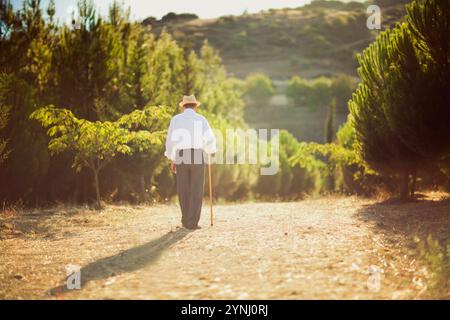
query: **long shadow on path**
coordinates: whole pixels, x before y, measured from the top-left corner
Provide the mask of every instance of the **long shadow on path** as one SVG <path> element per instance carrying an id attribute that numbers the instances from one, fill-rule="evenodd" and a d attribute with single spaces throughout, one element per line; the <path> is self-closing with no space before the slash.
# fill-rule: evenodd
<path id="1" fill-rule="evenodd" d="M 426 238 L 429 234 L 435 239 L 446 242 L 450 240 L 450 236 L 448 230 L 450 230 L 450 198 L 444 198 L 440 200 L 422 200 L 404 203 L 392 203 L 388 201 L 367 205 L 360 209 L 357 214 L 358 218 L 364 221 L 373 222 L 373 230 L 377 232 L 381 232 L 386 236 L 388 241 L 395 243 L 401 236 L 408 240 L 411 245 L 413 237 L 417 236 L 421 238 Z"/>
<path id="2" fill-rule="evenodd" d="M 185 229 L 179 229 L 174 232 L 169 232 L 159 238 L 127 250 L 115 255 L 99 259 L 81 268 L 81 285 L 82 289 L 89 281 L 97 280 L 119 275 L 125 273 L 133 272 L 157 261 L 163 252 L 182 239 L 192 231 Z M 53 288 L 49 292 L 50 295 L 58 295 L 73 291 L 67 289 L 66 280 L 63 285 Z"/>

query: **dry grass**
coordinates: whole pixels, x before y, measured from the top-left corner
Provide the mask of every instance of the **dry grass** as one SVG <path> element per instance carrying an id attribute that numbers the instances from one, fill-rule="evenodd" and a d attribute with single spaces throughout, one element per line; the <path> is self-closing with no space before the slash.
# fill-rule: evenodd
<path id="1" fill-rule="evenodd" d="M 82 208 L 58 208 L 25 212 L 8 211 L 0 215 L 0 284 L 0 297 L 4 299 L 78 299 L 82 298 L 119 299 L 176 299 L 183 298 L 276 299 L 280 298 L 337 299 L 416 299 L 433 297 L 427 289 L 428 272 L 417 256 L 412 237 L 432 234 L 434 238 L 447 241 L 450 223 L 448 194 L 429 193 L 422 201 L 405 204 L 395 204 L 351 197 L 331 197 L 288 203 L 252 203 L 232 205 L 228 204 L 216 206 L 216 226 L 209 227 L 208 209 L 204 208 L 202 219 L 203 229 L 192 232 L 175 227 L 179 224 L 179 209 L 172 205 L 158 205 L 150 207 L 111 206 L 100 213 Z M 60 286 L 64 284 L 67 264 L 81 265 L 82 290 L 68 291 Z M 375 265 L 382 269 L 381 288 L 378 292 L 369 291 L 367 284 L 369 265 Z"/>

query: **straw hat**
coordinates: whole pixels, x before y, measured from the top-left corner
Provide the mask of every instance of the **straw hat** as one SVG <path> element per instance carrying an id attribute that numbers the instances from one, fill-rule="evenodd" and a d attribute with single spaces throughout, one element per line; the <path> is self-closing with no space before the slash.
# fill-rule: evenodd
<path id="1" fill-rule="evenodd" d="M 183 100 L 181 101 L 179 105 L 182 107 L 187 104 L 196 104 L 196 106 L 200 106 L 201 103 L 198 101 L 196 99 L 194 95 L 191 95 L 187 96 L 183 96 Z"/>

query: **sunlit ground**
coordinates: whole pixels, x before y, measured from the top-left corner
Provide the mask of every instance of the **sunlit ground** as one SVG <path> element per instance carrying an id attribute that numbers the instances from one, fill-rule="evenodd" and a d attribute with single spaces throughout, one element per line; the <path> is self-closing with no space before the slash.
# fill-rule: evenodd
<path id="1" fill-rule="evenodd" d="M 179 228 L 179 209 L 173 205 L 160 205 L 149 207 L 109 206 L 101 213 L 84 209 L 59 207 L 53 210 L 25 212 L 7 211 L 1 214 L 1 233 L 0 298 L 63 299 L 95 298 L 106 299 L 179 299 L 183 298 L 248 299 L 306 298 L 345 299 L 408 299 L 437 297 L 427 286 L 430 275 L 418 255 L 413 236 L 424 238 L 431 233 L 435 239 L 445 239 L 450 222 L 448 194 L 428 193 L 424 200 L 404 204 L 381 202 L 353 197 L 332 197 L 288 203 L 256 203 L 216 206 L 216 225 L 210 228 L 208 208 L 204 208 L 201 223 L 202 229 L 192 232 Z M 82 285 L 81 290 L 67 290 L 65 286 L 66 264 L 80 265 Z M 370 284 L 370 265 L 380 270 L 380 290 Z"/>

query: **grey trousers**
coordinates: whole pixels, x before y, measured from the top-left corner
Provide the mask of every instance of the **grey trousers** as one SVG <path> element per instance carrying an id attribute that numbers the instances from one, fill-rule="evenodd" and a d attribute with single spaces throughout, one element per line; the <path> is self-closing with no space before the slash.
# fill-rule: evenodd
<path id="1" fill-rule="evenodd" d="M 184 227 L 189 228 L 193 228 L 197 227 L 201 212 L 204 189 L 204 177 L 205 165 L 202 157 L 200 164 L 196 160 L 194 164 L 194 154 L 198 161 L 199 153 L 203 154 L 203 151 L 198 149 L 186 149 L 177 151 L 176 170 L 176 180 L 178 197 L 182 213 L 182 217 L 181 221 Z M 182 154 L 189 151 L 192 155 L 191 161 L 184 162 L 180 160 L 180 158 L 187 159 Z"/>

